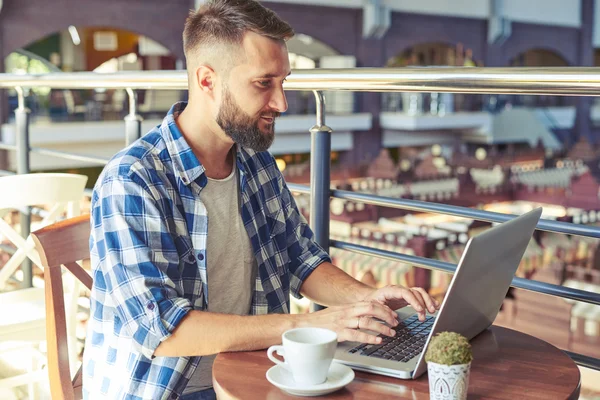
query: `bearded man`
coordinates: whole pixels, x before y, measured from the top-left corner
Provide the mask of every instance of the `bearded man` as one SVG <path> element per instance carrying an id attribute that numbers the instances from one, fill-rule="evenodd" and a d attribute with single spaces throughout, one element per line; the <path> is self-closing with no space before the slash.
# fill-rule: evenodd
<path id="1" fill-rule="evenodd" d="M 84 398 L 129 399 L 214 399 L 211 374 L 214 355 L 223 352 L 263 349 L 280 342 L 284 330 L 311 325 L 334 330 L 340 339 L 379 344 L 381 337 L 366 333 L 362 329 L 393 337 L 397 322 L 395 310 L 410 303 L 424 318 L 426 311 L 434 312 L 439 305 L 422 289 L 393 286 L 377 290 L 360 283 L 333 265 L 327 253 L 316 243 L 268 149 L 274 139 L 276 118 L 288 109 L 283 84 L 290 72 L 286 41 L 295 34 L 290 26 L 255 0 L 216 0 L 205 3 L 186 20 L 183 36 L 189 83 L 189 102 L 174 104 L 161 124 L 112 158 L 95 184 L 92 200 L 90 248 L 94 282 L 91 297 L 91 311 L 84 354 L 83 389 Z M 290 295 L 307 297 L 329 308 L 311 314 L 289 315 Z"/>

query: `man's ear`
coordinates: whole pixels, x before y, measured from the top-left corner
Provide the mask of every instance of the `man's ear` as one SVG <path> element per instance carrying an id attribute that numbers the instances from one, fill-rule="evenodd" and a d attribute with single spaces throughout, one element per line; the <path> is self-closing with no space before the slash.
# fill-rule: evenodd
<path id="1" fill-rule="evenodd" d="M 205 65 L 201 65 L 196 69 L 195 74 L 196 80 L 196 84 L 199 90 L 208 94 L 212 95 L 213 92 L 216 85 L 216 74 L 214 70 L 209 66 Z"/>

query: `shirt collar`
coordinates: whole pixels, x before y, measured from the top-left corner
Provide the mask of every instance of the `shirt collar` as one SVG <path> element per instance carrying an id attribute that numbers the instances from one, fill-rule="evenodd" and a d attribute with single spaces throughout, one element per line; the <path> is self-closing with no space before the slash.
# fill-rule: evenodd
<path id="1" fill-rule="evenodd" d="M 180 178 L 183 184 L 187 185 L 201 177 L 200 186 L 203 187 L 206 185 L 207 179 L 204 166 L 200 162 L 185 139 L 176 123 L 176 119 L 187 106 L 187 102 L 177 102 L 171 108 L 164 119 L 161 125 L 161 133 L 166 143 L 167 148 L 173 162 L 175 171 Z M 241 175 L 244 176 L 246 172 L 244 165 L 244 160 L 241 147 L 236 144 L 236 163 Z"/>

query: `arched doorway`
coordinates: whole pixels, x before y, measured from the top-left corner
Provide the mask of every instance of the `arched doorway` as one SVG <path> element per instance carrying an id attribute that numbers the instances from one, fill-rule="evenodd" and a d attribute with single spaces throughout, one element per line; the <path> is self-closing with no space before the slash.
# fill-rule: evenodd
<path id="1" fill-rule="evenodd" d="M 162 45 L 146 36 L 129 31 L 107 27 L 83 27 L 69 26 L 68 29 L 51 34 L 9 54 L 5 59 L 5 70 L 9 73 L 77 72 L 84 71 L 107 72 L 153 70 L 169 70 L 182 68 L 183 62 Z M 47 88 L 36 88 L 28 91 L 27 104 L 32 111 L 34 120 L 47 119 L 51 121 L 80 121 L 121 120 L 127 112 L 128 99 L 124 90 L 101 89 L 81 90 L 51 90 Z M 145 117 L 163 116 L 173 103 L 185 97 L 184 91 L 138 91 L 139 112 Z M 10 119 L 17 104 L 16 92 L 9 90 L 8 114 Z"/>
<path id="2" fill-rule="evenodd" d="M 331 68 L 352 68 L 356 66 L 356 62 L 354 56 L 342 56 L 337 51 L 327 44 L 309 35 L 298 33 L 287 42 L 291 69 L 298 69 Z M 309 91 L 290 91 L 286 93 L 288 100 L 288 109 L 287 114 L 311 114 L 315 112 L 315 101 L 313 93 Z M 326 92 L 327 114 L 341 114 L 352 113 L 354 106 L 353 96 L 352 93 L 335 92 Z"/>
<path id="3" fill-rule="evenodd" d="M 532 49 L 519 54 L 510 60 L 510 67 L 558 67 L 569 66 L 568 61 L 560 54 L 552 50 L 537 48 L 536 49 Z"/>
<path id="4" fill-rule="evenodd" d="M 314 37 L 302 33 L 298 33 L 287 42 L 290 63 L 291 69 L 296 70 L 322 68 L 352 68 L 356 66 L 355 58 L 341 55 L 332 47 Z M 296 182 L 303 182 L 309 169 L 310 154 L 302 149 L 303 153 L 294 152 L 280 155 L 277 161 L 280 170 L 284 172 L 286 179 Z M 316 101 L 312 91 L 287 91 L 288 111 L 283 115 L 310 115 L 313 120 L 316 110 Z M 349 92 L 324 92 L 327 115 L 352 113 L 354 109 L 354 94 Z M 336 165 L 338 161 L 338 152 L 331 153 L 332 165 Z M 303 130 L 307 131 L 310 125 L 307 124 Z"/>
<path id="5" fill-rule="evenodd" d="M 514 67 L 533 67 L 537 68 L 546 67 L 565 67 L 569 66 L 569 62 L 560 54 L 553 50 L 538 48 L 534 48 L 521 53 L 514 57 L 509 62 L 509 66 Z M 559 107 L 569 105 L 569 98 L 564 96 L 558 96 L 540 95 L 536 96 L 526 95 L 514 95 L 512 96 L 505 96 L 505 101 L 514 106 L 520 106 L 541 108 L 548 107 Z"/>
<path id="6" fill-rule="evenodd" d="M 461 43 L 455 45 L 442 42 L 431 42 L 427 43 L 421 43 L 406 49 L 388 60 L 386 67 L 424 66 L 464 66 L 471 67 L 483 64 L 481 61 L 474 58 L 473 49 L 467 48 Z"/>

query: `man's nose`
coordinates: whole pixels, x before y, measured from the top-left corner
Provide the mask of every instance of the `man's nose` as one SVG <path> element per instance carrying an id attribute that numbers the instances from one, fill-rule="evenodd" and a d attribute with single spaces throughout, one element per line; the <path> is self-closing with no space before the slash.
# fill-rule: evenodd
<path id="1" fill-rule="evenodd" d="M 282 87 L 274 92 L 269 105 L 271 109 L 279 113 L 284 113 L 288 109 L 288 105 L 286 97 Z"/>

